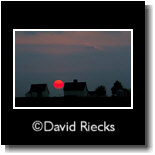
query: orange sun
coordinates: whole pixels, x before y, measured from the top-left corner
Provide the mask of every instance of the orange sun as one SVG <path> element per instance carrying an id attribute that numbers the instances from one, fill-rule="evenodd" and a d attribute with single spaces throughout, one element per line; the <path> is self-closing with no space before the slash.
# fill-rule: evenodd
<path id="1" fill-rule="evenodd" d="M 59 89 L 63 88 L 64 84 L 63 81 L 59 80 L 58 80 L 54 81 L 54 82 L 53 86 L 57 89 Z"/>

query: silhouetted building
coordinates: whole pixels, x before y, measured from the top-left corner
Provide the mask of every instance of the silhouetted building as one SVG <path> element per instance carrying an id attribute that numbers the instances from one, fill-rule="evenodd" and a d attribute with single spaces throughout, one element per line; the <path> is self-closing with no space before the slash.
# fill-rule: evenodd
<path id="1" fill-rule="evenodd" d="M 124 90 L 122 89 L 118 89 L 120 90 L 117 90 L 115 94 L 113 95 L 115 96 L 122 97 L 126 94 L 124 94 Z"/>
<path id="2" fill-rule="evenodd" d="M 96 97 L 97 96 L 96 91 L 88 91 L 89 96 L 92 97 Z"/>
<path id="3" fill-rule="evenodd" d="M 115 94 L 114 95 L 114 96 L 121 97 L 126 97 L 131 95 L 130 91 L 127 89 L 123 89 L 125 88 L 117 90 Z"/>
<path id="4" fill-rule="evenodd" d="M 64 96 L 75 96 L 84 97 L 88 96 L 88 91 L 87 87 L 86 82 L 78 82 L 78 80 L 73 80 L 73 82 L 66 82 L 64 85 L 64 89 L 63 87 L 64 92 Z"/>
<path id="5" fill-rule="evenodd" d="M 28 93 L 27 91 L 26 95 L 25 93 L 26 97 L 49 97 L 49 91 L 47 85 L 48 84 L 32 84 L 30 89 Z"/>

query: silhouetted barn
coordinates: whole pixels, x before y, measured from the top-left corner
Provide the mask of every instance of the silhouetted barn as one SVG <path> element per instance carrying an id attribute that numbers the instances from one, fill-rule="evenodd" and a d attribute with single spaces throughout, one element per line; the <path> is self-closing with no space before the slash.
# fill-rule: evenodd
<path id="1" fill-rule="evenodd" d="M 49 91 L 47 85 L 48 84 L 32 84 L 30 89 L 28 93 L 27 91 L 26 95 L 25 93 L 26 97 L 49 97 Z"/>
<path id="2" fill-rule="evenodd" d="M 88 91 L 90 97 L 96 97 L 97 95 L 96 96 L 96 91 Z"/>
<path id="3" fill-rule="evenodd" d="M 120 97 L 124 97 L 132 95 L 131 94 L 131 92 L 127 89 L 119 89 L 119 91 L 118 89 L 114 95 L 115 96 Z"/>
<path id="4" fill-rule="evenodd" d="M 73 80 L 73 82 L 66 82 L 64 85 L 64 89 L 63 87 L 64 92 L 64 96 L 73 96 L 84 97 L 88 96 L 88 91 L 87 87 L 86 82 L 78 82 L 77 80 Z"/>

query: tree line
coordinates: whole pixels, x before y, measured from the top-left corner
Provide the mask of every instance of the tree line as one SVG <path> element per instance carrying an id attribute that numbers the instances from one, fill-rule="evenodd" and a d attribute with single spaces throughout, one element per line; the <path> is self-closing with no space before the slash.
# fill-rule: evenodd
<path id="1" fill-rule="evenodd" d="M 112 96 L 130 96 L 131 94 L 131 90 L 123 87 L 121 83 L 122 82 L 117 81 L 115 82 L 114 83 L 112 89 L 111 87 Z M 101 85 L 99 86 L 95 89 L 95 91 L 97 96 L 106 96 L 106 90 L 105 86 Z"/>

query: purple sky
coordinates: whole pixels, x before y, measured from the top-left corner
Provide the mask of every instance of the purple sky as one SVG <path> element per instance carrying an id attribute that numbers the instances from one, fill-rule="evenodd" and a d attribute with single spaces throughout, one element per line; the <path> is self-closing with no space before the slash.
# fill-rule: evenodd
<path id="1" fill-rule="evenodd" d="M 116 80 L 119 80 L 125 88 L 130 88 L 131 78 L 131 32 L 129 31 L 72 31 L 41 31 L 16 31 L 15 36 L 15 96 L 20 97 L 25 96 L 25 93 L 29 91 L 31 84 L 47 83 L 50 91 L 50 96 L 63 96 L 63 90 L 56 90 L 53 86 L 53 82 L 56 80 L 61 80 L 64 82 L 69 82 L 74 79 L 78 79 L 78 81 L 83 81 L 87 82 L 87 86 L 89 90 L 95 90 L 96 87 L 100 85 L 104 85 L 107 91 L 107 95 L 111 95 L 111 88 Z"/>

